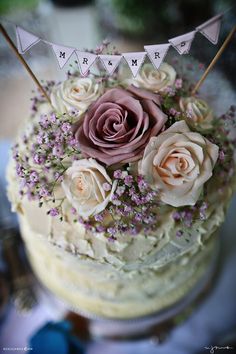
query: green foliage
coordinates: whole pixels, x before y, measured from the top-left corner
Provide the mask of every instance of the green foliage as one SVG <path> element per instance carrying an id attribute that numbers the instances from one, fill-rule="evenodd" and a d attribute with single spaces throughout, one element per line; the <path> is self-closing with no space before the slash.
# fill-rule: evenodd
<path id="1" fill-rule="evenodd" d="M 17 10 L 28 11 L 33 9 L 38 5 L 39 1 L 40 0 L 0 0 L 0 15 L 5 15 Z"/>

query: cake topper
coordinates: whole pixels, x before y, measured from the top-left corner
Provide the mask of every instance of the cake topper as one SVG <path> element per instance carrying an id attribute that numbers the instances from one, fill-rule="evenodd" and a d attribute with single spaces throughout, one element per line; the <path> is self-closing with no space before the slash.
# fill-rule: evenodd
<path id="1" fill-rule="evenodd" d="M 50 104 L 51 104 L 50 98 L 49 97 L 47 93 L 29 66 L 26 62 L 23 57 L 18 51 L 15 45 L 9 36 L 2 24 L 0 22 L 0 31 L 11 48 L 15 54 L 16 56 L 25 68 L 37 86 L 42 93 Z"/>

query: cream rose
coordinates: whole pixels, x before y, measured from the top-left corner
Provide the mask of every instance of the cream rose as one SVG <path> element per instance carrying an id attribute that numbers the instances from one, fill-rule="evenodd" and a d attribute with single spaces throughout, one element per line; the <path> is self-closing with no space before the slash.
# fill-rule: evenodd
<path id="1" fill-rule="evenodd" d="M 187 120 L 188 118 L 188 123 L 196 127 L 198 127 L 204 129 L 208 129 L 212 128 L 212 122 L 214 117 L 213 112 L 213 110 L 209 107 L 208 103 L 201 99 L 193 97 L 185 97 L 187 98 L 182 97 L 179 102 L 179 105 L 182 112 L 185 113 Z"/>
<path id="2" fill-rule="evenodd" d="M 173 67 L 166 63 L 162 63 L 159 68 L 158 70 L 154 68 L 152 64 L 147 63 L 143 65 L 136 77 L 132 82 L 134 85 L 138 87 L 147 89 L 152 91 L 153 92 L 159 92 L 163 91 L 169 86 L 173 86 L 176 78 L 176 72 Z"/>
<path id="3" fill-rule="evenodd" d="M 218 157 L 218 146 L 210 142 L 199 133 L 190 131 L 185 121 L 181 121 L 175 123 L 168 129 L 156 137 L 152 137 L 145 149 L 143 158 L 139 164 L 139 173 L 143 175 L 152 188 L 159 191 L 161 201 L 172 206 L 177 207 L 188 205 L 194 205 L 198 200 L 204 184 L 212 175 L 212 171 Z"/>
<path id="4" fill-rule="evenodd" d="M 95 79 L 87 77 L 89 78 L 78 78 L 66 80 L 59 85 L 54 88 L 51 94 L 51 101 L 53 106 L 57 112 L 62 113 L 66 113 L 70 114 L 72 111 L 76 111 L 80 115 L 85 112 L 89 105 L 99 97 L 103 94 L 104 90 L 103 84 L 96 82 Z"/>
<path id="5" fill-rule="evenodd" d="M 68 200 L 77 211 L 79 215 L 85 218 L 98 213 L 105 209 L 111 199 L 116 187 L 116 182 L 112 182 L 111 178 L 108 175 L 104 167 L 99 164 L 95 159 L 89 158 L 91 159 L 84 159 L 73 162 L 72 166 L 67 169 L 62 183 L 62 187 Z"/>

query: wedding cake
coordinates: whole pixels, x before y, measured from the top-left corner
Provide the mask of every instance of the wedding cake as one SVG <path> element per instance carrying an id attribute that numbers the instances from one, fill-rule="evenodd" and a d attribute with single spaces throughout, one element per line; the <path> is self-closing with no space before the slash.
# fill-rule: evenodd
<path id="1" fill-rule="evenodd" d="M 91 74 L 80 76 L 77 72 L 69 73 L 68 78 L 61 83 L 49 82 L 45 88 L 50 96 L 51 106 L 41 95 L 32 99 L 32 113 L 25 123 L 12 150 L 13 154 L 8 169 L 8 193 L 14 210 L 18 213 L 21 232 L 34 271 L 43 284 L 75 310 L 105 318 L 128 319 L 152 314 L 170 307 L 183 299 L 203 277 L 216 251 L 217 232 L 225 217 L 225 213 L 235 187 L 235 164 L 233 155 L 236 144 L 230 133 L 234 118 L 234 107 L 219 118 L 203 97 L 191 96 L 191 80 L 181 76 L 173 66 L 163 63 L 158 70 L 146 62 L 135 78 L 127 78 L 123 73 L 116 73 L 111 76 Z"/>

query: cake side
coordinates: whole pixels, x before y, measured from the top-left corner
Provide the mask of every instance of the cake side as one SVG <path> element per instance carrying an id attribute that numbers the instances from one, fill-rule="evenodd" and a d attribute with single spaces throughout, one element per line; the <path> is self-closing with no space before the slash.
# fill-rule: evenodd
<path id="1" fill-rule="evenodd" d="M 233 157 L 236 140 L 230 136 L 235 109 L 231 108 L 224 116 L 217 118 L 210 106 L 202 98 L 190 96 L 191 82 L 178 76 L 174 68 L 165 63 L 156 71 L 147 63 L 135 79 L 130 80 L 116 74 L 112 77 L 100 77 L 90 74 L 85 78 L 73 75 L 60 84 L 51 83 L 47 89 L 51 97 L 52 107 L 37 97 L 33 102 L 33 113 L 26 123 L 16 142 L 8 170 L 8 193 L 14 210 L 18 212 L 21 230 L 35 272 L 44 284 L 74 308 L 99 316 L 113 318 L 130 318 L 147 315 L 169 307 L 184 298 L 203 277 L 214 256 L 218 229 L 223 222 L 230 199 L 235 188 L 235 163 Z"/>
<path id="2" fill-rule="evenodd" d="M 159 228 L 154 235 L 136 235 L 131 241 L 130 237 L 125 241 L 122 235 L 116 243 L 108 244 L 105 236 L 101 234 L 91 234 L 78 224 L 66 222 L 56 222 L 35 202 L 24 200 L 20 200 L 16 191 L 16 181 L 9 165 L 8 179 L 9 183 L 9 193 L 17 208 L 22 211 L 19 216 L 22 236 L 25 242 L 31 263 L 35 272 L 44 285 L 78 311 L 86 312 L 97 316 L 113 318 L 129 318 L 151 314 L 172 305 L 186 296 L 193 288 L 205 273 L 214 255 L 218 229 L 224 220 L 226 210 L 233 191 L 233 185 L 227 187 L 221 197 L 221 201 L 216 204 L 214 200 L 216 196 L 217 188 L 212 193 L 212 205 L 208 209 L 208 216 L 207 220 L 197 221 L 192 227 L 191 236 L 176 238 L 177 227 L 168 212 Z"/>

